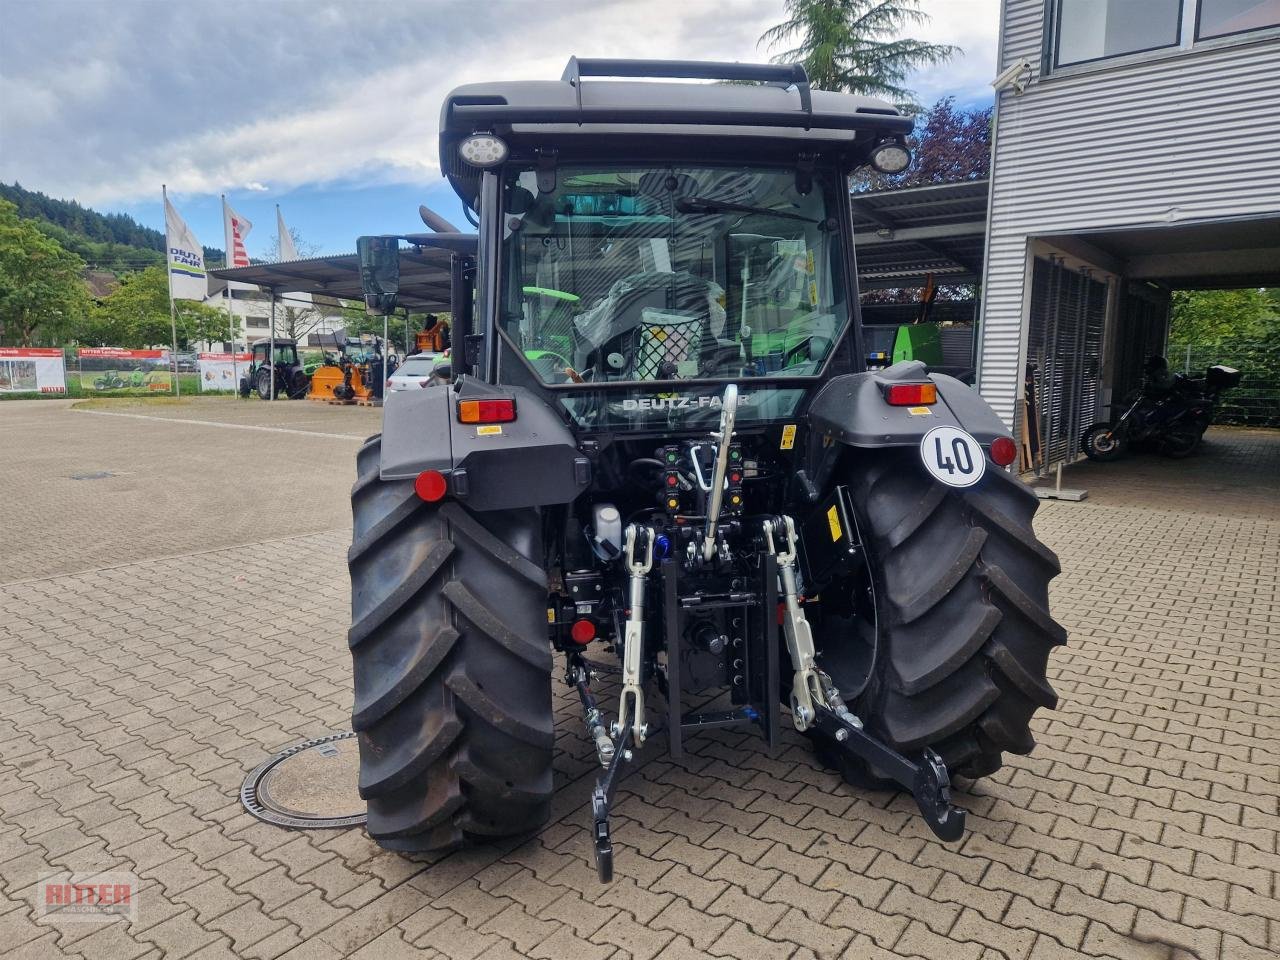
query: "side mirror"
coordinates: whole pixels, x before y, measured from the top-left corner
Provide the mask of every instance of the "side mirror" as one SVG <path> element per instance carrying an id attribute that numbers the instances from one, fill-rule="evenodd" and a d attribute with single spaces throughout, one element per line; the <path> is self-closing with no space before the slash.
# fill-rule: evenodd
<path id="1" fill-rule="evenodd" d="M 367 312 L 376 315 L 389 315 L 395 310 L 399 286 L 399 240 L 394 237 L 363 236 L 357 239 L 357 251 L 360 268 L 362 289 Z"/>

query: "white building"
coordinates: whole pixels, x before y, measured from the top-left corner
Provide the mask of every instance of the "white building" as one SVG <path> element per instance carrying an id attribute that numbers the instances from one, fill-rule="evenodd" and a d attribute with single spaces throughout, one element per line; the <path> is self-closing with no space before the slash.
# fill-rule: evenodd
<path id="1" fill-rule="evenodd" d="M 1136 384 L 1144 357 L 1164 352 L 1171 290 L 1280 285 L 1280 0 L 1003 0 L 999 71 L 1009 71 L 997 98 L 978 362 L 979 390 L 1018 435 L 1028 378 L 1036 388 L 1036 417 L 1051 460 L 1074 459 L 1081 430 L 1107 415 L 1108 404 Z"/>

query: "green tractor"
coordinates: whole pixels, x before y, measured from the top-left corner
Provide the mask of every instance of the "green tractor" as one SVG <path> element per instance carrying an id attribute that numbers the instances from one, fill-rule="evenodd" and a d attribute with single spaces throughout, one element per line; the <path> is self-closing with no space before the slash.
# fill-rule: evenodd
<path id="1" fill-rule="evenodd" d="M 551 687 L 557 677 L 578 692 L 584 730 L 602 767 L 588 814 L 600 879 L 613 875 L 611 811 L 615 788 L 639 750 L 663 746 L 675 758 L 700 731 L 726 728 L 758 735 L 758 750 L 772 752 L 788 722 L 851 784 L 908 790 L 929 828 L 945 842 L 963 836 L 965 814 L 951 802 L 951 777 L 982 778 L 1034 746 L 1031 717 L 1057 700 L 1046 674 L 1050 653 L 1066 636 L 1048 612 L 1048 587 L 1060 565 L 1031 529 L 1038 498 L 1007 469 L 1017 454 L 1008 429 L 973 389 L 914 360 L 868 372 L 860 317 L 847 177 L 860 166 L 902 171 L 912 120 L 880 100 L 812 90 L 801 66 L 571 60 L 560 83 L 482 83 L 456 89 L 444 102 L 439 151 L 445 175 L 479 223 L 479 234 L 360 238 L 365 303 L 374 313 L 396 308 L 400 241 L 452 249 L 452 383 L 389 395 L 381 431 L 358 452 L 350 552 L 354 710 L 369 833 L 386 848 L 429 851 L 539 829 L 551 811 L 555 725 Z M 597 691 L 597 663 L 608 653 L 618 657 L 620 693 L 607 705 Z"/>
<path id="2" fill-rule="evenodd" d="M 272 342 L 269 338 L 253 342 L 250 362 L 241 376 L 239 383 L 240 396 L 246 398 L 255 393 L 260 399 L 267 400 L 283 396 L 291 400 L 305 397 L 311 380 L 300 360 L 295 339 L 275 338 L 274 343 L 274 377 L 272 359 Z"/>

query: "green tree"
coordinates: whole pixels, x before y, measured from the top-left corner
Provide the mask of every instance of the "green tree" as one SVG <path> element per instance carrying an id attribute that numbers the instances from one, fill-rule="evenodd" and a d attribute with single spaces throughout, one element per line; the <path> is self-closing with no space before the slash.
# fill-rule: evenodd
<path id="1" fill-rule="evenodd" d="M 946 62 L 960 50 L 953 45 L 929 43 L 900 36 L 905 29 L 927 22 L 928 16 L 919 9 L 919 0 L 784 0 L 788 19 L 765 32 L 758 42 L 770 50 L 787 45 L 772 58 L 775 63 L 802 62 L 814 87 L 819 89 L 881 97 L 914 111 L 914 93 L 906 87 L 906 79 L 914 69 Z"/>
<path id="2" fill-rule="evenodd" d="M 1172 343 L 1210 344 L 1226 341 L 1261 341 L 1280 336 L 1280 309 L 1275 292 L 1256 288 L 1232 290 L 1174 291 L 1172 299 L 1172 318 L 1169 338 Z"/>
<path id="3" fill-rule="evenodd" d="M 52 342 L 83 317 L 88 305 L 88 294 L 81 275 L 84 265 L 81 259 L 44 234 L 30 221 L 20 219 L 15 204 L 0 199 L 0 344 L 30 346 L 37 340 Z"/>
<path id="4" fill-rule="evenodd" d="M 101 301 L 88 324 L 81 332 L 80 339 L 86 342 L 130 348 L 140 348 L 169 345 L 172 340 L 167 278 L 164 265 L 160 265 L 124 276 L 119 287 Z M 198 340 L 222 340 L 226 335 L 226 314 L 210 306 L 192 301 L 176 300 L 175 304 L 178 347 L 185 350 Z"/>

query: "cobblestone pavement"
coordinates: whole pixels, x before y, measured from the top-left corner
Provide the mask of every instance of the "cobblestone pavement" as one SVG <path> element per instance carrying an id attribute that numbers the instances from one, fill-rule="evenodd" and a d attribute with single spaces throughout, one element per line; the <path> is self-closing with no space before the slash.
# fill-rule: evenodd
<path id="1" fill-rule="evenodd" d="M 292 832 L 258 823 L 241 810 L 235 794 L 246 771 L 292 741 L 344 728 L 350 703 L 343 529 L 337 526 L 240 550 L 227 547 L 85 569 L 66 564 L 46 577 L 0 585 L 0 946 L 4 958 L 272 957 L 369 960 L 413 954 L 450 958 L 761 957 L 918 957 L 963 960 L 1088 957 L 1273 959 L 1280 950 L 1278 693 L 1280 517 L 1276 514 L 1280 433 L 1214 431 L 1204 457 L 1186 464 L 1134 460 L 1068 478 L 1091 489 L 1087 502 L 1046 504 L 1038 528 L 1063 561 L 1052 605 L 1073 636 L 1051 665 L 1061 708 L 1036 720 L 1037 752 L 959 794 L 970 813 L 968 838 L 952 847 L 933 841 L 903 797 L 852 790 L 815 765 L 805 743 L 792 734 L 774 758 L 723 732 L 692 739 L 685 761 L 671 762 L 654 743 L 619 790 L 617 880 L 602 888 L 588 862 L 587 803 L 593 769 L 569 696 L 559 692 L 558 786 L 552 823 L 535 837 L 417 861 L 380 851 L 359 830 Z M 115 869 L 142 876 L 138 920 L 129 924 L 35 923 L 35 883 L 43 871 Z M 209 427 L 210 457 L 234 459 L 249 435 Z M 33 500 L 79 508 L 31 485 L 7 486 L 9 507 Z M 303 455 L 284 464 L 298 494 L 317 478 Z M 144 448 L 170 427 L 134 420 L 132 442 Z M 20 512 L 9 533 L 34 538 L 44 514 Z M 349 458 L 352 446 L 316 439 L 303 449 Z M 280 582 L 309 600 L 281 605 Z M 97 488 L 74 486 L 59 496 L 95 497 Z"/>

